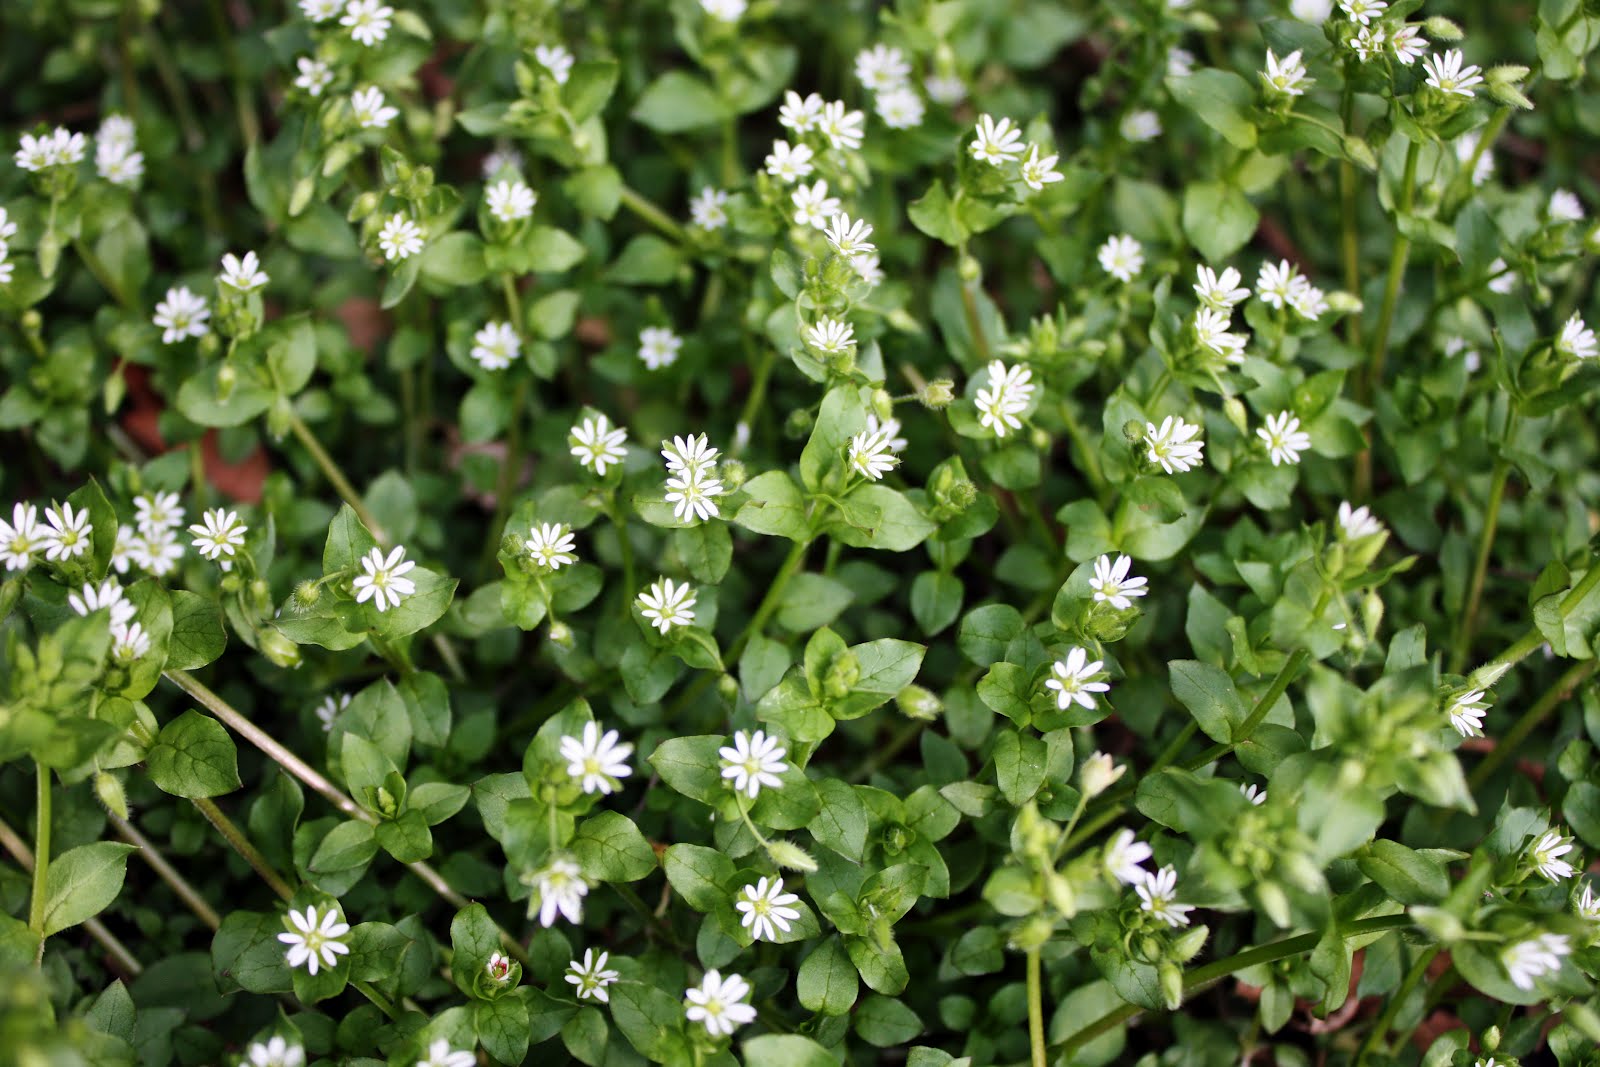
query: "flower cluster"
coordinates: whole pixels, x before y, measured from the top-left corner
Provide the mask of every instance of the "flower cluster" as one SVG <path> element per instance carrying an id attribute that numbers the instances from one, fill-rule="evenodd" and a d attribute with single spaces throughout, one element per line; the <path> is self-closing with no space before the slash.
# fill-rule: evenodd
<path id="1" fill-rule="evenodd" d="M 674 517 L 681 521 L 701 522 L 721 515 L 715 498 L 727 492 L 723 483 L 717 476 L 718 450 L 709 446 L 706 434 L 698 434 L 686 438 L 681 436 L 662 442 L 661 454 L 665 461 L 667 476 L 664 499 L 673 506 Z"/>

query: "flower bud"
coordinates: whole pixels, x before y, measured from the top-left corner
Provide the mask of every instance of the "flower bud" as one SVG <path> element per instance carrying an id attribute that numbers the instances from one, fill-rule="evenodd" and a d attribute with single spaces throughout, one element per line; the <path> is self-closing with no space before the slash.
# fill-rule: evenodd
<path id="1" fill-rule="evenodd" d="M 881 420 L 888 420 L 894 416 L 893 399 L 886 389 L 878 388 L 871 393 L 870 402 L 874 414 Z"/>
<path id="2" fill-rule="evenodd" d="M 1030 433 L 1030 445 L 1034 450 L 1042 453 L 1048 451 L 1051 446 L 1051 437 L 1048 432 L 1035 426 Z"/>
<path id="3" fill-rule="evenodd" d="M 42 316 L 36 309 L 30 308 L 21 315 L 19 323 L 24 332 L 30 336 L 37 336 L 41 333 L 43 321 Z"/>
<path id="4" fill-rule="evenodd" d="M 61 238 L 50 228 L 41 238 L 36 249 L 36 256 L 41 276 L 47 279 L 53 278 L 59 264 L 62 248 Z"/>
<path id="5" fill-rule="evenodd" d="M 301 655 L 298 645 L 277 629 L 265 629 L 258 636 L 258 648 L 276 666 L 293 669 L 301 664 Z"/>
<path id="6" fill-rule="evenodd" d="M 718 476 L 724 485 L 725 491 L 730 492 L 737 490 L 748 480 L 748 470 L 742 461 L 735 459 L 725 459 L 718 466 Z"/>
<path id="7" fill-rule="evenodd" d="M 230 397 L 237 383 L 237 370 L 229 363 L 224 363 L 218 370 L 216 381 L 216 397 L 219 402 L 226 402 Z"/>
<path id="8" fill-rule="evenodd" d="M 1183 1003 L 1183 981 L 1181 967 L 1169 960 L 1163 959 L 1158 966 L 1159 981 L 1165 1005 L 1169 1011 L 1176 1011 Z"/>
<path id="9" fill-rule="evenodd" d="M 1360 312 L 1365 307 L 1359 296 L 1343 290 L 1335 290 L 1326 294 L 1326 300 L 1331 311 L 1340 314 L 1351 314 Z"/>
<path id="10" fill-rule="evenodd" d="M 551 642 L 564 650 L 570 651 L 574 646 L 574 634 L 570 626 L 564 622 L 556 619 L 551 619 L 548 631 L 548 637 Z"/>
<path id="11" fill-rule="evenodd" d="M 1442 16 L 1431 16 L 1424 21 L 1424 30 L 1427 36 L 1437 40 L 1452 41 L 1461 39 L 1464 35 L 1462 29 L 1451 20 Z"/>
<path id="12" fill-rule="evenodd" d="M 854 653 L 846 651 L 838 655 L 833 661 L 823 681 L 824 694 L 831 699 L 841 699 L 849 694 L 860 679 L 861 671 L 859 660 Z"/>
<path id="13" fill-rule="evenodd" d="M 787 436 L 797 439 L 809 435 L 814 419 L 811 413 L 804 409 L 796 409 L 790 413 L 786 421 L 785 430 Z"/>
<path id="14" fill-rule="evenodd" d="M 965 511 L 975 503 L 978 495 L 977 487 L 970 480 L 962 479 L 957 481 L 951 486 L 947 495 L 949 505 L 961 511 Z"/>
<path id="15" fill-rule="evenodd" d="M 1480 1035 L 1480 1043 L 1483 1051 L 1489 1053 L 1498 1052 L 1502 1038 L 1502 1034 L 1499 1026 L 1491 1026 Z"/>
<path id="16" fill-rule="evenodd" d="M 1248 415 L 1244 404 L 1238 397 L 1230 396 L 1225 399 L 1223 406 L 1225 416 L 1241 435 L 1248 437 L 1253 436 L 1249 433 L 1248 422 Z"/>
<path id="17" fill-rule="evenodd" d="M 1127 766 L 1118 766 L 1109 755 L 1096 751 L 1082 765 L 1079 772 L 1080 785 L 1086 798 L 1094 798 L 1102 793 L 1123 776 Z"/>
<path id="18" fill-rule="evenodd" d="M 1012 946 L 1021 951 L 1030 951 L 1040 948 L 1049 941 L 1054 931 L 1054 921 L 1042 915 L 1034 915 L 1020 923 L 1011 935 L 1010 942 Z"/>
<path id="19" fill-rule="evenodd" d="M 805 873 L 812 873 L 818 870 L 818 864 L 805 850 L 785 839 L 769 841 L 766 848 L 769 858 L 780 867 Z"/>
<path id="20" fill-rule="evenodd" d="M 717 679 L 718 693 L 724 703 L 731 706 L 736 702 L 739 692 L 738 682 L 731 674 L 723 673 Z"/>
<path id="21" fill-rule="evenodd" d="M 23 590 L 23 582 L 19 577 L 0 583 L 0 620 L 7 618 L 20 600 Z"/>
<path id="22" fill-rule="evenodd" d="M 927 383 L 918 396 L 919 401 L 925 406 L 933 410 L 939 410 L 948 406 L 954 399 L 954 383 L 949 379 L 940 378 Z"/>
<path id="23" fill-rule="evenodd" d="M 291 607 L 300 611 L 308 610 L 317 604 L 320 598 L 320 584 L 316 581 L 307 579 L 298 584 L 292 594 Z"/>
<path id="24" fill-rule="evenodd" d="M 300 179 L 293 188 L 288 205 L 288 213 L 290 217 L 298 217 L 309 204 L 315 192 L 315 182 L 309 175 Z"/>
<path id="25" fill-rule="evenodd" d="M 275 399 L 267 414 L 267 429 L 274 441 L 280 441 L 289 433 L 293 420 L 293 408 L 288 398 L 280 393 Z"/>
<path id="26" fill-rule="evenodd" d="M 215 358 L 221 350 L 221 341 L 214 332 L 207 334 L 198 341 L 197 348 L 199 353 L 203 359 Z"/>
<path id="27" fill-rule="evenodd" d="M 233 594 L 239 593 L 243 589 L 244 579 L 236 572 L 229 571 L 223 575 L 219 585 L 223 592 Z M 224 567 L 230 566 L 227 560 L 221 560 L 220 565 Z"/>
<path id="28" fill-rule="evenodd" d="M 105 771 L 100 771 L 95 775 L 94 786 L 98 798 L 108 811 L 120 818 L 127 819 L 128 813 L 125 790 L 120 780 L 114 775 Z"/>
<path id="29" fill-rule="evenodd" d="M 909 718 L 921 721 L 934 721 L 942 711 L 942 703 L 936 694 L 920 685 L 908 685 L 899 692 L 895 699 L 899 710 Z"/>
<path id="30" fill-rule="evenodd" d="M 381 203 L 381 197 L 377 192 L 367 191 L 356 197 L 347 216 L 347 221 L 357 223 L 362 221 L 377 211 Z"/>
<path id="31" fill-rule="evenodd" d="M 982 276 L 981 266 L 975 258 L 969 255 L 962 255 L 958 265 L 958 272 L 961 280 L 966 283 L 977 282 Z"/>

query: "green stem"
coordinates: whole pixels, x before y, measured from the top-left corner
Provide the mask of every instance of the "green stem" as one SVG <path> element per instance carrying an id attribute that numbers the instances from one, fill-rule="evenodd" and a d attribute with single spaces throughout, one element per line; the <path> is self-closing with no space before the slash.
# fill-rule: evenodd
<path id="1" fill-rule="evenodd" d="M 221 926 L 221 918 L 208 903 L 166 858 L 155 844 L 127 820 L 112 812 L 108 812 L 109 819 L 119 836 L 139 849 L 141 857 L 206 926 L 215 931 Z"/>
<path id="2" fill-rule="evenodd" d="M 1031 1053 L 1031 1067 L 1048 1067 L 1048 1057 L 1045 1037 L 1042 992 L 1042 964 L 1039 946 L 1027 949 L 1027 982 L 1029 1029 Z"/>
<path id="3" fill-rule="evenodd" d="M 1196 992 L 1240 970 L 1309 952 L 1315 949 L 1323 935 L 1319 932 L 1312 932 L 1254 947 L 1191 970 L 1184 976 L 1183 987 L 1185 994 Z M 1123 1024 L 1141 1011 L 1138 1006 L 1124 1003 L 1050 1047 L 1049 1051 L 1059 1062 L 1095 1039 Z M 1345 938 L 1413 925 L 1405 914 L 1374 917 L 1355 921 L 1342 931 Z"/>
<path id="4" fill-rule="evenodd" d="M 1310 652 L 1304 648 L 1298 648 L 1292 653 L 1273 680 L 1268 689 L 1256 703 L 1247 717 L 1233 733 L 1235 739 L 1225 744 L 1217 744 L 1186 764 L 1185 769 L 1195 770 L 1221 758 L 1249 739 L 1255 729 L 1263 720 L 1310 658 Z M 1321 612 L 1320 607 L 1313 615 L 1320 618 Z"/>
<path id="5" fill-rule="evenodd" d="M 623 206 L 673 240 L 679 242 L 684 241 L 685 233 L 684 228 L 653 202 L 625 184 L 621 187 L 620 201 Z"/>
<path id="6" fill-rule="evenodd" d="M 1060 406 L 1062 418 L 1081 470 L 1088 480 L 1098 502 L 1103 510 L 1108 506 L 1111 496 L 1111 490 L 1105 479 L 1097 450 L 1092 447 L 1079 419 L 1069 402 L 1063 401 Z"/>
<path id="7" fill-rule="evenodd" d="M 122 942 L 111 933 L 98 918 L 90 918 L 83 924 L 86 931 L 102 946 L 115 962 L 118 970 L 128 977 L 137 977 L 144 968 Z M 34 872 L 34 858 L 31 850 L 10 825 L 0 818 L 0 847 L 10 853 L 24 873 Z"/>
<path id="8" fill-rule="evenodd" d="M 502 290 L 514 330 L 520 339 L 526 340 L 523 309 L 520 295 L 517 289 L 515 279 L 510 272 L 502 272 L 500 276 Z"/>
<path id="9" fill-rule="evenodd" d="M 615 529 L 624 572 L 624 591 L 627 598 L 633 598 L 637 593 L 634 549 L 631 542 L 627 525 L 613 491 L 607 498 L 606 512 Z"/>
<path id="10" fill-rule="evenodd" d="M 1340 161 L 1339 180 L 1341 215 L 1342 253 L 1345 289 L 1357 297 L 1361 292 L 1357 199 L 1356 190 L 1356 170 L 1353 163 L 1346 159 Z M 1343 132 L 1346 136 L 1353 136 L 1354 101 L 1353 62 L 1347 58 L 1344 65 L 1344 88 L 1341 101 L 1341 113 Z M 1347 341 L 1353 346 L 1359 348 L 1362 340 L 1361 315 L 1347 315 Z"/>
<path id="11" fill-rule="evenodd" d="M 1406 1001 L 1424 976 L 1427 967 L 1440 951 L 1439 946 L 1431 946 L 1418 955 L 1406 974 L 1399 989 L 1391 996 L 1381 1016 L 1369 1030 L 1359 1048 L 1354 1062 L 1356 1067 L 1362 1067 L 1370 1056 L 1382 1043 Z"/>
<path id="12" fill-rule="evenodd" d="M 1369 358 L 1369 368 L 1365 381 L 1365 398 L 1382 387 L 1389 337 L 1411 245 L 1410 239 L 1400 231 L 1392 248 L 1383 300 Z M 1408 146 L 1397 218 L 1409 214 L 1413 205 L 1416 174 L 1421 144 L 1413 140 Z"/>
<path id="13" fill-rule="evenodd" d="M 228 843 L 251 867 L 276 895 L 286 901 L 292 898 L 293 890 L 278 874 L 263 854 L 259 852 L 238 827 L 211 799 L 197 798 L 191 802 Z"/>
<path id="14" fill-rule="evenodd" d="M 1485 783 L 1505 761 L 1521 751 L 1525 740 L 1572 691 L 1600 668 L 1600 661 L 1589 659 L 1574 664 L 1535 702 L 1497 742 L 1494 748 L 1474 770 L 1468 780 L 1469 787 L 1475 791 Z"/>
<path id="15" fill-rule="evenodd" d="M 1460 673 L 1468 659 L 1490 558 L 1511 466 L 1504 455 L 1496 458 L 1493 470 L 1487 509 L 1478 544 L 1475 562 L 1464 607 L 1458 623 L 1450 669 L 1450 673 Z"/>
<path id="16" fill-rule="evenodd" d="M 36 774 L 35 863 L 32 882 L 29 925 L 38 942 L 36 962 L 42 962 L 44 948 L 48 874 L 51 858 L 51 813 L 53 792 L 51 770 L 35 760 Z"/>
<path id="17" fill-rule="evenodd" d="M 977 306 L 973 287 L 976 283 L 970 284 L 962 282 L 960 287 L 963 310 L 976 352 L 982 361 L 986 363 L 992 358 L 989 345 L 983 329 Z M 964 248 L 961 254 L 965 256 Z"/>
<path id="18" fill-rule="evenodd" d="M 1142 406 L 1147 413 L 1152 411 L 1155 404 L 1163 398 L 1173 379 L 1173 373 L 1170 366 L 1164 366 L 1161 374 L 1157 380 L 1150 393 L 1142 402 Z"/>
<path id="19" fill-rule="evenodd" d="M 518 379 L 512 396 L 505 453 L 495 490 L 496 504 L 489 528 L 490 535 L 486 542 L 480 568 L 485 574 L 490 571 L 500 547 L 500 543 L 509 514 L 512 496 L 516 489 L 517 475 L 521 469 L 521 458 L 523 426 L 523 410 L 527 403 L 530 379 L 522 374 Z"/>
<path id="20" fill-rule="evenodd" d="M 737 661 L 746 643 L 753 637 L 761 633 L 767 620 L 776 609 L 786 586 L 802 565 L 811 539 L 796 542 L 769 585 L 766 593 L 747 625 L 730 646 L 724 661 L 731 663 Z"/>
<path id="21" fill-rule="evenodd" d="M 753 431 L 755 419 L 764 401 L 768 382 L 776 357 L 776 349 L 768 345 L 763 345 L 761 356 L 756 366 L 751 388 L 737 424 Z"/>
<path id="22" fill-rule="evenodd" d="M 382 543 L 388 543 L 388 537 L 331 455 L 325 450 L 313 432 L 297 413 L 290 412 L 290 429 L 344 502 L 348 504 L 375 539 Z"/>

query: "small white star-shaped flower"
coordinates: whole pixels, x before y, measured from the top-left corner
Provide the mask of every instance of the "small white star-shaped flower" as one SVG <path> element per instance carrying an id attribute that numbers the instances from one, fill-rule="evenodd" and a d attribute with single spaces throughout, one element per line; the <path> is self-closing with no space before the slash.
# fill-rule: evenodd
<path id="1" fill-rule="evenodd" d="M 499 371 L 508 368 L 520 355 L 520 339 L 511 323 L 491 321 L 477 331 L 474 336 L 474 344 L 469 353 L 470 357 L 486 371 Z"/>
<path id="2" fill-rule="evenodd" d="M 868 241 L 873 232 L 873 227 L 863 219 L 852 220 L 848 214 L 842 213 L 833 217 L 824 229 L 824 235 L 834 249 L 838 254 L 847 258 L 852 258 L 875 251 L 875 246 Z"/>
<path id="3" fill-rule="evenodd" d="M 1469 98 L 1475 96 L 1475 87 L 1483 83 L 1479 66 L 1464 64 L 1464 54 L 1458 49 L 1452 49 L 1439 55 L 1430 55 L 1423 59 L 1423 66 L 1427 74 L 1427 84 L 1445 94 Z"/>
<path id="4" fill-rule="evenodd" d="M 1311 444 L 1309 435 L 1300 429 L 1300 420 L 1287 410 L 1267 417 L 1265 426 L 1257 428 L 1256 433 L 1268 451 L 1273 466 L 1284 464 L 1299 464 L 1301 452 L 1309 449 Z"/>
<path id="5" fill-rule="evenodd" d="M 683 343 L 682 339 L 669 328 L 663 327 L 645 327 L 639 334 L 639 357 L 649 370 L 657 370 L 675 362 Z"/>
<path id="6" fill-rule="evenodd" d="M 1597 345 L 1596 333 L 1575 313 L 1564 324 L 1555 343 L 1555 347 L 1558 352 L 1577 359 L 1594 359 L 1600 349 Z"/>
<path id="7" fill-rule="evenodd" d="M 344 14 L 340 19 L 340 25 L 347 27 L 353 39 L 365 46 L 372 46 L 384 40 L 388 33 L 395 10 L 383 4 L 381 0 L 349 0 Z"/>
<path id="8" fill-rule="evenodd" d="M 510 223 L 528 218 L 532 215 L 538 196 L 527 184 L 520 180 L 505 179 L 495 182 L 486 191 L 486 201 L 490 214 L 500 222 Z"/>
<path id="9" fill-rule="evenodd" d="M 1085 650 L 1079 646 L 1069 649 L 1066 659 L 1055 662 L 1051 667 L 1052 677 L 1046 680 L 1045 687 L 1056 692 L 1057 705 L 1060 710 L 1067 710 L 1075 704 L 1086 709 L 1096 708 L 1095 694 L 1109 692 L 1109 683 L 1097 679 L 1104 669 L 1104 662 L 1100 660 L 1090 661 Z"/>
<path id="10" fill-rule="evenodd" d="M 719 748 L 719 755 L 724 762 L 721 775 L 736 792 L 742 792 L 752 800 L 756 798 L 763 787 L 778 789 L 782 786 L 782 781 L 778 776 L 789 769 L 783 759 L 787 750 L 780 746 L 777 738 L 767 735 L 763 730 L 757 730 L 752 734 L 737 730 L 732 739 L 732 745 Z"/>
<path id="11" fill-rule="evenodd" d="M 1123 283 L 1129 283 L 1142 269 L 1144 261 L 1141 243 L 1129 235 L 1123 234 L 1110 237 L 1097 250 L 1098 262 L 1104 271 Z"/>
<path id="12" fill-rule="evenodd" d="M 415 561 L 404 560 L 406 549 L 397 545 L 386 557 L 380 548 L 374 547 L 361 559 L 362 574 L 353 578 L 352 587 L 356 594 L 356 603 L 363 603 L 371 599 L 374 606 L 380 613 L 399 606 L 403 599 L 415 592 L 414 581 L 403 576 L 415 568 Z"/>
<path id="13" fill-rule="evenodd" d="M 288 946 L 285 955 L 290 968 L 304 967 L 314 977 L 322 967 L 334 968 L 340 955 L 347 955 L 351 949 L 340 939 L 348 934 L 351 928 L 348 923 L 339 920 L 337 909 L 330 906 L 324 913 L 315 905 L 310 905 L 303 914 L 290 909 L 287 916 L 293 929 L 277 935 L 278 940 Z"/>
<path id="14" fill-rule="evenodd" d="M 839 212 L 840 202 L 838 198 L 828 196 L 828 184 L 826 180 L 820 179 L 810 186 L 800 182 L 790 197 L 796 209 L 793 218 L 795 225 L 808 226 L 820 230 L 825 228 L 829 219 Z"/>
<path id="15" fill-rule="evenodd" d="M 270 280 L 269 276 L 261 269 L 255 251 L 248 251 L 241 257 L 236 257 L 230 253 L 222 256 L 222 265 L 223 271 L 218 281 L 242 293 L 246 293 L 266 285 Z"/>
<path id="16" fill-rule="evenodd" d="M 1008 368 L 1001 360 L 992 360 L 987 367 L 988 383 L 974 394 L 974 403 L 979 413 L 980 424 L 989 429 L 1001 439 L 1013 430 L 1019 430 L 1022 425 L 1020 418 L 1032 401 L 1034 386 L 1031 382 L 1031 369 L 1021 364 Z"/>
<path id="17" fill-rule="evenodd" d="M 564 736 L 560 739 L 559 751 L 562 758 L 568 761 L 567 773 L 571 778 L 579 779 L 584 793 L 591 794 L 597 792 L 608 795 L 619 787 L 617 780 L 631 776 L 631 768 L 626 761 L 633 751 L 633 744 L 620 742 L 618 731 L 608 730 L 602 733 L 598 724 L 591 721 L 585 723 L 580 737 Z"/>
<path id="18" fill-rule="evenodd" d="M 535 47 L 534 54 L 536 61 L 549 72 L 557 84 L 565 84 L 576 61 L 572 53 L 562 45 L 540 45 Z"/>
<path id="19" fill-rule="evenodd" d="M 1250 290 L 1241 286 L 1242 277 L 1234 267 L 1227 267 L 1219 274 L 1207 266 L 1198 266 L 1197 279 L 1193 289 L 1199 300 L 1208 307 L 1219 312 L 1228 312 L 1250 295 Z"/>
<path id="20" fill-rule="evenodd" d="M 695 617 L 691 609 L 696 602 L 693 587 L 688 583 L 674 583 L 671 578 L 660 578 L 637 597 L 643 617 L 664 634 L 676 626 L 691 626 Z"/>
<path id="21" fill-rule="evenodd" d="M 995 166 L 1020 158 L 1024 150 L 1021 131 L 1013 125 L 1008 117 L 1002 117 L 997 121 L 988 113 L 981 115 L 975 129 L 976 138 L 969 147 L 969 152 L 975 159 Z"/>
<path id="22" fill-rule="evenodd" d="M 164 301 L 156 305 L 153 324 L 163 330 L 162 342 L 169 345 L 180 342 L 187 338 L 196 338 L 204 336 L 209 332 L 210 311 L 205 300 L 186 287 L 168 288 Z"/>
<path id="23" fill-rule="evenodd" d="M 194 537 L 192 544 L 207 560 L 217 561 L 221 556 L 233 557 L 237 549 L 242 546 L 248 529 L 239 519 L 236 513 L 221 507 L 203 512 L 201 522 L 190 526 L 189 531 Z"/>
<path id="24" fill-rule="evenodd" d="M 800 918 L 801 912 L 792 906 L 800 901 L 797 895 L 785 892 L 782 877 L 761 877 L 757 883 L 742 888 L 734 907 L 741 913 L 740 925 L 751 931 L 752 939 L 773 941 L 778 932 L 789 932 L 792 923 Z"/>
<path id="25" fill-rule="evenodd" d="M 1135 885 L 1136 892 L 1140 900 L 1140 909 L 1173 928 L 1190 925 L 1188 913 L 1194 910 L 1193 906 L 1176 903 L 1176 870 L 1170 866 L 1165 866 L 1153 874 L 1144 871 L 1144 879 Z"/>
<path id="26" fill-rule="evenodd" d="M 583 961 L 574 960 L 570 961 L 563 980 L 575 987 L 575 994 L 579 1000 L 593 999 L 603 1003 L 609 1003 L 608 986 L 613 984 L 621 977 L 618 971 L 607 969 L 609 954 L 603 951 L 597 954 L 592 948 L 585 950 Z"/>
<path id="27" fill-rule="evenodd" d="M 849 444 L 848 457 L 852 467 L 870 481 L 877 481 L 899 464 L 899 458 L 893 454 L 888 433 L 881 429 L 876 431 L 863 431 L 853 436 Z"/>
<path id="28" fill-rule="evenodd" d="M 1125 885 L 1142 885 L 1150 874 L 1140 865 L 1154 854 L 1149 844 L 1137 840 L 1132 829 L 1122 828 L 1108 843 L 1103 854 L 1103 862 L 1106 869 L 1117 881 Z"/>
<path id="29" fill-rule="evenodd" d="M 1488 705 L 1483 699 L 1485 691 L 1481 689 L 1475 689 L 1456 695 L 1447 709 L 1447 715 L 1450 725 L 1463 737 L 1483 736 L 1483 724 Z"/>
<path id="30" fill-rule="evenodd" d="M 1147 595 L 1147 578 L 1129 575 L 1132 561 L 1128 556 L 1119 554 L 1114 562 L 1109 555 L 1102 555 L 1096 559 L 1094 576 L 1089 580 L 1094 602 L 1108 602 L 1114 609 L 1125 610 L 1132 606 L 1131 598 L 1139 598 Z"/>
<path id="31" fill-rule="evenodd" d="M 358 125 L 363 128 L 386 128 L 399 113 L 398 109 L 388 105 L 386 98 L 380 89 L 371 86 L 354 91 L 350 99 L 352 113 Z"/>
<path id="32" fill-rule="evenodd" d="M 90 522 L 87 509 L 76 509 L 69 503 L 46 508 L 46 525 L 37 528 L 40 544 L 45 552 L 46 559 L 52 562 L 75 558 L 88 551 L 92 543 L 93 526 Z"/>
<path id="33" fill-rule="evenodd" d="M 569 525 L 543 523 L 532 528 L 524 543 L 524 549 L 537 566 L 551 573 L 577 561 L 574 537 Z"/>
<path id="34" fill-rule="evenodd" d="M 586 419 L 571 428 L 569 439 L 571 443 L 570 453 L 579 459 L 580 464 L 602 478 L 608 467 L 620 464 L 627 454 L 623 444 L 627 438 L 627 432 L 619 427 L 612 427 L 604 413 Z"/>
<path id="35" fill-rule="evenodd" d="M 423 232 L 417 224 L 403 214 L 395 213 L 388 218 L 379 233 L 378 244 L 388 261 L 396 263 L 420 252 L 424 245 Z"/>
<path id="36" fill-rule="evenodd" d="M 540 924 L 545 927 L 551 926 L 559 914 L 572 924 L 581 924 L 583 901 L 590 887 L 577 864 L 565 858 L 556 858 L 544 868 L 525 879 L 535 890 L 530 903 L 530 908 L 537 902 Z"/>
<path id="37" fill-rule="evenodd" d="M 738 1027 L 756 1019 L 756 1008 L 743 1001 L 750 993 L 750 986 L 741 976 L 734 974 L 723 977 L 714 969 L 706 972 L 700 987 L 690 987 L 685 993 L 685 1016 L 691 1022 L 700 1022 L 712 1037 L 731 1035 Z"/>
<path id="38" fill-rule="evenodd" d="M 1168 474 L 1186 472 L 1202 464 L 1204 443 L 1196 439 L 1202 429 L 1201 425 L 1188 423 L 1180 416 L 1167 416 L 1159 428 L 1150 422 L 1146 424 L 1147 459 L 1152 463 L 1158 464 Z"/>
<path id="39" fill-rule="evenodd" d="M 772 152 L 765 158 L 764 167 L 769 175 L 787 184 L 791 184 L 810 174 L 814 168 L 812 161 L 814 154 L 812 149 L 804 144 L 791 146 L 785 139 L 773 141 Z"/>

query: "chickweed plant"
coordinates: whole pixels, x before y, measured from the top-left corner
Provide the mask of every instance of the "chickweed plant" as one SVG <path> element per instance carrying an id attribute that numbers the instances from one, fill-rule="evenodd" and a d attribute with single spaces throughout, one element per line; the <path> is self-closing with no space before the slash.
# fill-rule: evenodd
<path id="1" fill-rule="evenodd" d="M 1600 759 L 1600 346 L 1594 334 L 1600 99 L 1588 80 L 1600 9 L 1582 0 L 727 0 L 5 0 L 0 29 L 0 1061 L 23 1065 L 778 1067 L 1228 1067 L 1600 1065 Z"/>

